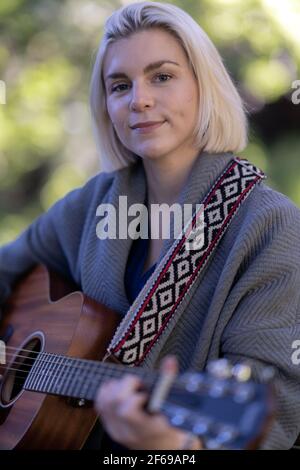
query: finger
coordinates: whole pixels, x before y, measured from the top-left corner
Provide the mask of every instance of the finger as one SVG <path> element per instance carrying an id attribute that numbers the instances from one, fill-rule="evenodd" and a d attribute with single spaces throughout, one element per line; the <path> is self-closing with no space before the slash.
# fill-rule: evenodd
<path id="1" fill-rule="evenodd" d="M 114 395 L 114 391 L 117 390 L 117 385 L 120 383 L 116 380 L 110 380 L 103 383 L 102 383 L 100 387 L 99 387 L 95 397 L 95 405 L 100 408 L 100 407 L 106 403 L 108 396 L 111 400 Z"/>
<path id="2" fill-rule="evenodd" d="M 179 366 L 178 361 L 175 355 L 166 355 L 161 362 L 160 366 L 160 370 L 164 372 L 172 374 L 177 375 L 179 371 Z"/>
<path id="3" fill-rule="evenodd" d="M 139 378 L 132 375 L 126 375 L 120 380 L 111 380 L 106 382 L 102 384 L 97 393 L 95 399 L 95 408 L 99 413 L 103 413 L 108 410 L 113 410 L 125 401 L 133 394 L 137 391 L 141 384 L 141 382 Z"/>
<path id="4" fill-rule="evenodd" d="M 116 380 L 111 380 L 104 383 L 101 388 L 103 395 L 103 390 L 109 399 L 115 399 L 119 396 L 125 397 L 129 395 L 139 388 L 141 384 L 141 382 L 139 378 L 135 376 L 126 374 L 122 379 Z"/>
<path id="5" fill-rule="evenodd" d="M 119 396 L 125 397 L 129 396 L 135 392 L 139 390 L 142 385 L 142 382 L 140 378 L 134 375 L 128 374 L 126 374 L 120 381 L 116 381 L 115 387 L 115 391 L 116 395 L 121 395 Z"/>
<path id="6" fill-rule="evenodd" d="M 138 423 L 139 421 L 144 422 L 145 417 L 148 416 L 145 412 L 143 408 L 147 401 L 148 397 L 147 393 L 142 392 L 138 392 L 130 396 L 120 404 L 116 410 L 116 414 L 121 418 L 125 420 L 129 423 Z"/>

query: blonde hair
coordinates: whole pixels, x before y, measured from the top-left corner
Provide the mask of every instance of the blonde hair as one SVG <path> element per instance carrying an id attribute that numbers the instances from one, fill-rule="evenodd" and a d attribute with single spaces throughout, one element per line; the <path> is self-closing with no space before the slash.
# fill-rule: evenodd
<path id="1" fill-rule="evenodd" d="M 123 145 L 116 134 L 107 111 L 105 86 L 102 73 L 104 58 L 108 45 L 120 39 L 128 37 L 134 33 L 151 28 L 160 28 L 170 33 L 178 40 L 187 56 L 198 83 L 199 91 L 199 115 L 194 134 L 196 147 L 209 153 L 238 152 L 244 149 L 247 143 L 247 118 L 241 98 L 235 86 L 223 64 L 220 54 L 207 35 L 191 16 L 178 7 L 167 3 L 146 1 L 127 5 L 114 12 L 106 21 L 102 40 L 96 58 L 91 78 L 90 101 L 93 129 L 102 164 L 102 168 L 107 171 L 114 170 L 128 165 L 136 160 L 137 156 Z"/>

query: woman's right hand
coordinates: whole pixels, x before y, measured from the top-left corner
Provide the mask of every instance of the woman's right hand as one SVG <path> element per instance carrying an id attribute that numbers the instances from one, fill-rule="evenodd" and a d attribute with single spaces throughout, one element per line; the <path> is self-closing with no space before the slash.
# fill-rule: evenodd
<path id="1" fill-rule="evenodd" d="M 200 440 L 195 435 L 191 441 L 190 435 L 186 432 L 170 425 L 165 416 L 159 413 L 152 415 L 146 412 L 143 408 L 146 403 L 148 398 L 147 394 L 142 389 L 142 383 L 140 379 L 132 375 L 128 375 L 119 380 L 111 380 L 101 385 L 95 401 L 95 407 L 106 430 L 112 439 L 130 449 L 155 450 L 185 449 L 188 441 L 188 449 L 199 450 L 202 448 Z M 176 358 L 172 357 L 164 358 L 161 369 L 164 372 L 172 370 L 176 373 L 178 367 Z"/>

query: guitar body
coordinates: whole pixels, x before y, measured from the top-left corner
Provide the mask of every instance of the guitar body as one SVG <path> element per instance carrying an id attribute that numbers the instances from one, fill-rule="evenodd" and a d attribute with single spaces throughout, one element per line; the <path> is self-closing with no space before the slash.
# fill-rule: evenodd
<path id="1" fill-rule="evenodd" d="M 47 352 L 86 359 L 101 360 L 105 354 L 106 348 L 120 320 L 117 313 L 88 298 L 82 293 L 74 290 L 74 286 L 68 285 L 56 275 L 49 273 L 44 266 L 37 266 L 23 277 L 16 286 L 13 294 L 6 304 L 0 334 L 7 346 L 6 357 L 6 367 L 1 365 L 1 374 L 5 377 L 10 366 L 13 370 L 14 361 L 19 359 L 13 357 L 17 349 L 10 348 L 41 350 Z M 79 406 L 78 401 L 59 396 L 31 392 L 20 388 L 10 395 L 6 404 L 0 406 L 0 449 L 80 449 L 84 444 L 97 418 L 92 406 Z M 7 395 L 9 387 L 6 385 L 6 391 L 1 389 L 2 395 Z M 4 338 L 11 329 L 12 333 L 8 341 Z"/>

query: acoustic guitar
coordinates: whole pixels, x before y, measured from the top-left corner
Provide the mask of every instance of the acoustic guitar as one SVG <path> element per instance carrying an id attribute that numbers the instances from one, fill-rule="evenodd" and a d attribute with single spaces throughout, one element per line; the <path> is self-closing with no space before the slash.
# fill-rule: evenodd
<path id="1" fill-rule="evenodd" d="M 6 362 L 1 366 L 0 407 L 0 449 L 78 449 L 82 448 L 97 419 L 93 406 L 93 400 L 102 381 L 112 377 L 116 378 L 128 373 L 137 374 L 152 397 L 161 379 L 161 372 L 140 367 L 129 367 L 106 361 L 102 361 L 111 338 L 120 320 L 120 316 L 115 312 L 89 298 L 55 274 L 50 272 L 43 266 L 37 266 L 16 283 L 13 294 L 4 306 L 4 315 L 0 331 L 0 336 L 6 347 Z M 271 384 L 253 382 L 249 377 L 249 371 L 246 365 L 236 365 L 230 368 L 221 358 L 221 362 L 211 363 L 205 372 L 189 371 L 179 375 L 171 384 L 158 409 L 167 417 L 172 425 L 191 431 L 200 436 L 209 449 L 236 449 L 255 448 L 267 431 L 274 414 L 274 396 Z"/>

